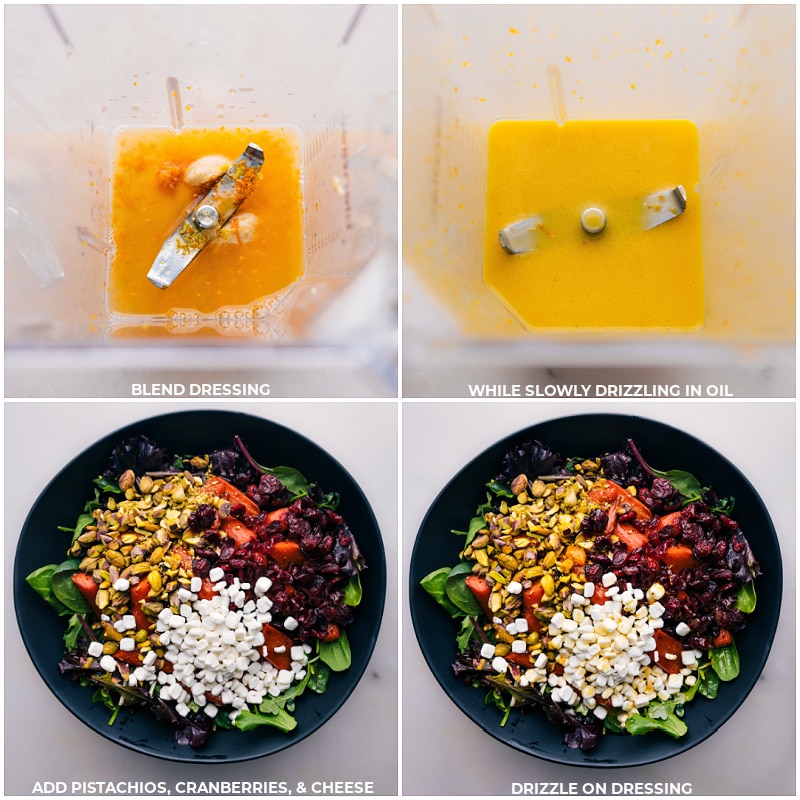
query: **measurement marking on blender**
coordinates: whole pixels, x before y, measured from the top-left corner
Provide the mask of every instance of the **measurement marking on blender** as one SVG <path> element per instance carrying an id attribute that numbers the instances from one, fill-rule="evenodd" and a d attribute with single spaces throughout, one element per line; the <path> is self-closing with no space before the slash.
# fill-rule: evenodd
<path id="1" fill-rule="evenodd" d="M 171 76 L 167 78 L 166 84 L 168 96 L 168 104 L 173 128 L 177 130 L 183 127 L 183 115 L 181 103 L 180 86 L 178 78 Z"/>

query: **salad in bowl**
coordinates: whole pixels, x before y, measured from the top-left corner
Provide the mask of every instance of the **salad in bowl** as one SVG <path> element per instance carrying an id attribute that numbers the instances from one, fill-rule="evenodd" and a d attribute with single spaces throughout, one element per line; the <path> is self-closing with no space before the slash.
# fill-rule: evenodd
<path id="1" fill-rule="evenodd" d="M 759 587 L 781 576 L 767 575 L 736 515 L 736 496 L 721 496 L 687 469 L 655 467 L 634 437 L 623 437 L 617 450 L 575 450 L 564 458 L 544 441 L 545 425 L 540 438 L 509 438 L 468 465 L 440 495 L 423 524 L 412 559 L 412 577 L 424 594 L 412 602 L 412 616 L 424 653 L 439 680 L 461 708 L 494 735 L 530 752 L 520 722 L 533 716 L 559 727 L 562 752 L 550 744 L 538 723 L 526 736 L 538 742 L 531 752 L 570 763 L 600 763 L 608 753 L 623 752 L 611 740 L 686 740 L 689 747 L 709 734 L 707 712 L 691 713 L 693 706 L 715 701 L 730 686 L 743 685 L 740 703 L 756 678 L 750 648 L 740 658 L 739 641 L 752 642 L 750 618 L 757 615 Z M 435 644 L 423 628 L 432 600 L 451 622 L 451 647 Z M 467 486 L 474 486 L 482 469 L 483 499 L 472 517 L 463 513 L 461 526 L 442 531 L 443 520 L 454 520 Z M 453 560 L 431 563 L 448 549 L 439 539 L 455 535 L 459 543 Z M 641 756 L 641 764 L 664 757 L 671 749 L 657 744 Z M 572 442 L 575 430 L 562 435 L 570 420 L 551 429 Z M 635 419 L 647 442 L 653 438 L 651 426 Z M 733 712 L 722 704 L 722 721 Z M 446 648 L 450 653 L 448 670 L 444 668 Z"/>
<path id="2" fill-rule="evenodd" d="M 63 558 L 28 571 L 25 581 L 63 621 L 63 653 L 57 667 L 63 680 L 70 679 L 108 709 L 108 723 L 113 726 L 121 711 L 139 711 L 172 728 L 177 747 L 202 748 L 221 732 L 271 728 L 289 735 L 298 727 L 296 708 L 310 695 L 324 694 L 333 674 L 346 673 L 353 662 L 348 631 L 358 615 L 363 593 L 361 579 L 369 564 L 339 509 L 339 495 L 310 481 L 294 467 L 259 465 L 240 436 L 234 436 L 228 447 L 204 453 L 174 454 L 144 434 L 122 438 L 108 455 L 105 469 L 86 488 L 84 509 L 73 524 L 61 527 Z"/>

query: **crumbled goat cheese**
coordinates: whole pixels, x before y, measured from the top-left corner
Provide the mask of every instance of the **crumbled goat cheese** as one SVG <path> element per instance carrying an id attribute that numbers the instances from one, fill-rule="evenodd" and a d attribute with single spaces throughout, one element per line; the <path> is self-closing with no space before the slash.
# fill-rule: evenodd
<path id="1" fill-rule="evenodd" d="M 687 649 L 680 656 L 681 671 L 669 674 L 657 662 L 655 631 L 663 626 L 664 607 L 659 601 L 664 595 L 664 587 L 654 583 L 646 593 L 627 584 L 619 584 L 614 573 L 607 573 L 600 579 L 608 598 L 603 604 L 590 603 L 596 588 L 595 583 L 585 582 L 582 594 L 572 593 L 572 612 L 558 611 L 553 615 L 547 628 L 551 650 L 556 650 L 555 661 L 562 669 L 559 675 L 554 671 L 546 653 L 540 653 L 519 679 L 523 685 L 550 685 L 553 700 L 573 707 L 582 703 L 601 720 L 608 714 L 607 704 L 619 711 L 619 718 L 623 723 L 629 714 L 657 699 L 667 700 L 696 679 L 692 672 L 698 665 L 696 653 Z M 501 674 L 508 666 L 504 658 L 494 657 L 491 667 Z M 523 638 L 512 643 L 512 653 L 526 652 Z M 677 631 L 680 636 L 688 633 L 679 625 Z M 486 658 L 493 657 L 486 648 Z M 520 632 L 518 620 L 516 633 Z"/>
<path id="2" fill-rule="evenodd" d="M 130 686 L 156 683 L 163 698 L 175 703 L 176 713 L 186 716 L 194 708 L 200 707 L 211 718 L 216 716 L 218 703 L 242 710 L 247 704 L 258 705 L 265 697 L 279 695 L 294 682 L 304 677 L 312 648 L 308 645 L 294 645 L 290 649 L 291 670 L 279 669 L 262 658 L 264 642 L 263 625 L 271 621 L 271 602 L 266 594 L 272 584 L 267 578 L 260 579 L 253 588 L 258 600 L 245 603 L 245 591 L 251 587 L 234 579 L 228 586 L 221 569 L 210 570 L 209 577 L 214 580 L 217 593 L 209 599 L 200 599 L 197 593 L 203 584 L 195 581 L 180 594 L 179 614 L 166 607 L 157 616 L 155 630 L 165 650 L 165 659 L 173 664 L 171 672 L 156 670 L 156 652 L 148 651 L 140 666 L 130 671 L 127 679 Z M 100 667 L 112 672 L 119 667 L 113 656 L 102 656 Z M 137 647 L 132 637 L 123 637 L 120 642 L 120 650 L 133 651 Z M 289 617 L 287 630 L 296 629 L 298 622 Z"/>

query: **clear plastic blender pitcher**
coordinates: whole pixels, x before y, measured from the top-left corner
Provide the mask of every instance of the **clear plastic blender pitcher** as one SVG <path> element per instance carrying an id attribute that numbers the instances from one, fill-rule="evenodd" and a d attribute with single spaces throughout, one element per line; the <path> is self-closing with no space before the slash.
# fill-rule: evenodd
<path id="1" fill-rule="evenodd" d="M 795 307 L 794 190 L 795 6 L 723 5 L 558 5 L 405 6 L 403 16 L 403 203 L 404 357 L 409 392 L 425 391 L 430 374 L 469 373 L 480 366 L 506 379 L 524 369 L 687 369 L 770 376 L 771 386 L 745 381 L 747 391 L 793 394 Z M 684 332 L 600 335 L 579 330 L 555 333 L 530 331 L 483 280 L 489 129 L 498 120 L 691 120 L 698 130 L 705 317 L 701 327 Z M 656 268 L 670 270 L 669 258 L 663 258 Z M 563 297 L 564 313 L 569 314 L 569 296 Z"/>
<path id="2" fill-rule="evenodd" d="M 316 368 L 322 362 L 334 369 L 357 362 L 380 372 L 366 392 L 384 384 L 392 371 L 396 293 L 397 9 L 382 6 L 228 5 L 63 5 L 59 6 L 10 6 L 5 9 L 6 79 L 5 128 L 5 321 L 7 393 L 26 393 L 32 371 L 70 367 L 83 378 L 122 366 L 129 368 L 197 369 L 240 368 L 254 365 L 254 346 L 260 367 Z M 248 307 L 198 317 L 164 314 L 120 321 L 108 307 L 108 267 L 113 241 L 109 225 L 113 138 L 121 128 L 166 129 L 220 128 L 286 125 L 299 131 L 303 198 L 304 262 L 302 276 L 285 289 Z"/>

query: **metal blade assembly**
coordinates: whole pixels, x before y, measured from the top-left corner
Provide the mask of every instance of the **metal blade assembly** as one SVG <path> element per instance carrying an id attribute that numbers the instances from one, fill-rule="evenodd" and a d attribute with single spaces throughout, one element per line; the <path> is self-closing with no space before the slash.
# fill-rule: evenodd
<path id="1" fill-rule="evenodd" d="M 528 252 L 535 250 L 539 231 L 542 223 L 542 217 L 534 216 L 508 226 L 499 231 L 499 242 L 504 251 L 510 255 Z"/>
<path id="2" fill-rule="evenodd" d="M 157 287 L 163 289 L 169 287 L 194 259 L 215 237 L 255 188 L 258 174 L 264 162 L 264 152 L 258 145 L 250 143 L 240 157 L 218 178 L 205 195 L 198 200 L 185 218 L 165 241 L 146 277 Z"/>
<path id="3" fill-rule="evenodd" d="M 641 212 L 641 230 L 647 231 L 677 218 L 685 212 L 687 205 L 687 192 L 681 184 L 672 188 L 652 193 L 638 201 L 634 199 L 630 201 L 627 216 L 636 219 Z M 564 222 L 564 214 L 572 212 L 556 211 L 553 215 L 543 214 L 531 216 L 502 228 L 498 233 L 500 246 L 509 256 L 534 252 L 540 246 L 540 235 L 548 232 L 544 225 L 554 217 Z M 591 206 L 583 210 L 580 215 L 575 216 L 575 225 L 591 237 L 597 237 L 614 224 L 613 214 L 599 207 Z M 636 202 L 641 202 L 641 211 L 637 210 Z"/>
<path id="4" fill-rule="evenodd" d="M 654 193 L 644 198 L 643 223 L 644 230 L 649 230 L 671 220 L 684 213 L 687 205 L 687 194 L 685 189 L 681 184 L 672 189 Z"/>

